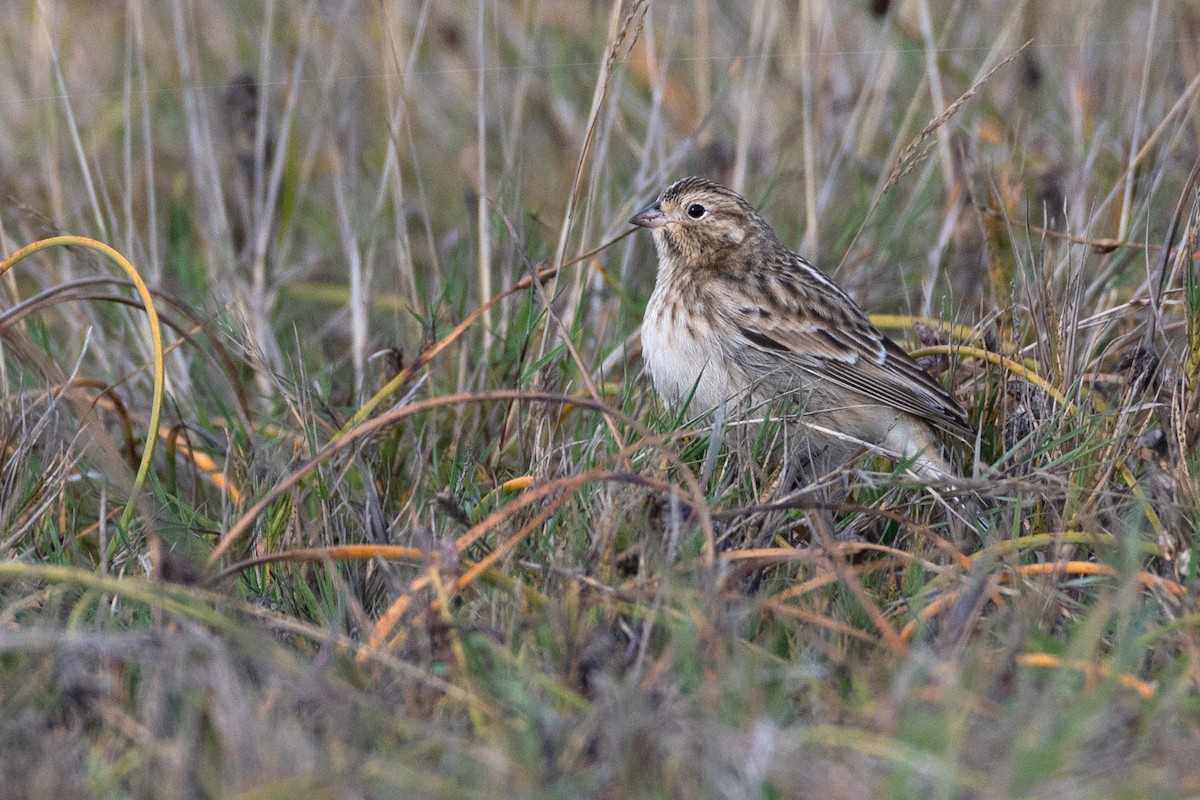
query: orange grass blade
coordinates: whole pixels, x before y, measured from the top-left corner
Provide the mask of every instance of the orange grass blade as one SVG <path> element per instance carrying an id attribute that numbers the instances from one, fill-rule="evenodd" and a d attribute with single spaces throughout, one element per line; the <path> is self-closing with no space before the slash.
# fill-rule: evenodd
<path id="1" fill-rule="evenodd" d="M 1065 661 L 1059 657 L 1048 653 L 1025 653 L 1018 656 L 1016 660 L 1019 665 L 1051 669 L 1069 669 L 1081 672 L 1090 679 L 1097 677 L 1108 677 L 1113 674 L 1105 665 L 1075 660 Z M 1155 684 L 1125 673 L 1117 673 L 1115 677 L 1121 685 L 1134 691 L 1144 699 L 1149 700 L 1156 696 L 1157 688 Z"/>

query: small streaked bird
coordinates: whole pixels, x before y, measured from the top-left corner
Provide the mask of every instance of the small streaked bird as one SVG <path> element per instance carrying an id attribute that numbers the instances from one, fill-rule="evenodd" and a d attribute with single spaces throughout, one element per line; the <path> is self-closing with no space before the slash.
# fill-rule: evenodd
<path id="1" fill-rule="evenodd" d="M 965 412 L 949 392 L 872 324 L 856 303 L 826 275 L 783 245 L 767 222 L 743 197 L 720 184 L 692 176 L 675 182 L 629 222 L 652 231 L 658 258 L 657 282 L 645 312 L 642 329 L 643 358 L 659 395 L 672 407 L 690 400 L 689 411 L 704 412 L 721 406 L 761 417 L 769 405 L 773 414 L 802 412 L 805 428 L 801 434 L 803 468 L 810 476 L 840 465 L 868 445 L 911 461 L 917 474 L 943 480 L 956 474 L 943 455 L 937 431 L 966 438 L 970 433 Z"/>

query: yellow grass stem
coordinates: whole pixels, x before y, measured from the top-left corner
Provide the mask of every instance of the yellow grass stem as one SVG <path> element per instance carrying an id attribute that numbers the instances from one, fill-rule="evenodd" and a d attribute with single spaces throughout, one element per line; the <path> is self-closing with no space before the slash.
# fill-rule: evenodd
<path id="1" fill-rule="evenodd" d="M 341 306 L 350 303 L 350 288 L 344 285 L 313 282 L 304 282 L 280 286 L 281 292 L 286 296 L 300 301 Z M 402 296 L 396 293 L 372 289 L 367 303 L 376 310 L 406 313 L 412 311 L 409 302 Z"/>
<path id="2" fill-rule="evenodd" d="M 162 409 L 164 378 L 164 350 L 160 322 L 151 294 L 140 274 L 124 256 L 112 247 L 100 241 L 80 236 L 64 235 L 39 240 L 19 250 L 0 262 L 0 276 L 27 257 L 54 247 L 80 247 L 92 250 L 106 257 L 124 272 L 133 283 L 147 313 L 154 353 L 152 405 L 143 454 L 125 507 L 118 521 L 119 529 L 127 530 L 136 506 L 136 501 L 151 469 Z"/>
<path id="3" fill-rule="evenodd" d="M 935 355 L 953 355 L 978 358 L 997 365 L 1043 390 L 1070 413 L 1076 413 L 1077 407 L 1060 391 L 1035 372 L 1010 358 L 984 349 L 965 345 L 951 344 L 921 348 L 910 353 L 913 358 Z M 1114 465 L 1117 472 L 1139 502 L 1152 528 L 1160 537 L 1164 530 L 1161 520 L 1133 473 L 1125 463 L 1119 462 Z"/>
<path id="4" fill-rule="evenodd" d="M 220 612 L 212 607 L 210 593 L 195 588 L 167 584 L 131 575 L 119 576 L 100 575 L 93 571 L 58 565 L 29 563 L 18 561 L 0 561 L 0 580 L 31 580 L 60 585 L 74 585 L 88 592 L 120 597 L 190 619 L 217 631 L 236 633 L 240 628 L 234 617 Z"/>
<path id="5" fill-rule="evenodd" d="M 908 330 L 917 325 L 924 325 L 949 335 L 959 340 L 983 340 L 983 335 L 970 326 L 946 321 L 934 318 L 895 314 L 870 314 L 869 318 L 876 327 L 882 330 Z"/>
<path id="6" fill-rule="evenodd" d="M 915 359 L 927 356 L 940 355 L 955 355 L 961 357 L 972 357 L 992 363 L 1019 377 L 1043 390 L 1071 413 L 1076 412 L 1076 406 L 1060 391 L 1035 372 L 1016 361 L 1000 354 L 982 348 L 958 344 L 928 346 L 912 351 L 909 355 Z"/>

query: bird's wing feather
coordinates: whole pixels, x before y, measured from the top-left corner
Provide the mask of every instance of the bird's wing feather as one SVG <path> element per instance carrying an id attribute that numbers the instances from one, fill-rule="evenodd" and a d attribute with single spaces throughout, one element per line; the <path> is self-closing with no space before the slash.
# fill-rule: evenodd
<path id="1" fill-rule="evenodd" d="M 804 311 L 818 307 L 808 300 L 806 287 L 793 283 L 786 274 L 777 274 L 767 287 L 777 300 L 785 300 L 771 310 L 753 300 L 765 288 L 760 285 L 757 293 L 733 288 L 737 295 L 737 326 L 750 348 L 784 358 L 812 378 L 827 380 L 872 400 L 916 416 L 950 432 L 960 434 L 969 433 L 965 413 L 953 396 L 892 341 L 882 334 L 849 299 L 836 318 L 814 316 Z M 841 291 L 821 274 L 822 291 Z M 788 313 L 778 313 L 782 306 Z"/>

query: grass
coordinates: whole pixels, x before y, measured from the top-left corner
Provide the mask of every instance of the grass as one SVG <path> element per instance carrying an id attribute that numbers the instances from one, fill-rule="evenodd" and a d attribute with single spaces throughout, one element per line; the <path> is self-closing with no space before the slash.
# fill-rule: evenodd
<path id="1" fill-rule="evenodd" d="M 27 797 L 1187 798 L 1200 796 L 1200 648 L 1195 551 L 1200 502 L 1200 304 L 1196 253 L 1200 18 L 1187 2 L 1089 5 L 912 3 L 827 4 L 273 3 L 8 3 L 0 15 L 0 256 L 56 235 L 95 238 L 130 261 L 134 277 L 84 247 L 47 247 L 0 274 L 0 783 Z M 823 266 L 960 397 L 980 435 L 955 453 L 968 477 L 959 487 L 921 485 L 898 466 L 865 456 L 816 487 L 779 486 L 772 425 L 752 441 L 663 410 L 641 372 L 636 326 L 653 282 L 653 250 L 624 221 L 671 180 L 694 172 L 728 182 L 761 207 L 784 239 Z M 155 354 L 152 305 L 166 346 Z"/>

